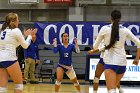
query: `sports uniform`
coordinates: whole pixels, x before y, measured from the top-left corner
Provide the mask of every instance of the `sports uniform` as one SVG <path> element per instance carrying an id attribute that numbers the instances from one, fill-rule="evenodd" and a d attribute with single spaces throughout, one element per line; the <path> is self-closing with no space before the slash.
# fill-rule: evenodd
<path id="1" fill-rule="evenodd" d="M 107 49 L 104 51 L 103 60 L 105 63 L 104 69 L 108 69 L 109 68 L 115 71 L 116 73 L 121 74 L 125 72 L 126 68 L 126 64 L 127 62 L 126 57 L 126 53 L 124 47 L 125 41 L 127 38 L 131 40 L 139 47 L 140 47 L 140 43 L 139 39 L 134 36 L 130 30 L 125 27 L 121 25 L 119 25 L 119 35 L 117 36 L 117 40 L 114 46 L 109 49 Z M 109 45 L 110 41 L 111 34 L 112 24 L 104 26 L 103 26 L 100 31 L 96 40 L 93 46 L 94 49 L 97 49 L 101 41 L 104 40 L 105 46 Z"/>
<path id="2" fill-rule="evenodd" d="M 22 34 L 20 29 L 19 28 L 11 29 L 7 28 L 3 31 L 1 31 L 0 36 L 0 67 L 2 68 L 6 68 L 13 64 L 17 61 L 16 51 L 16 47 L 20 45 L 24 48 L 27 48 L 29 45 L 31 41 L 32 37 L 29 35 L 26 40 L 26 42 Z"/>
<path id="3" fill-rule="evenodd" d="M 80 52 L 79 48 L 77 49 L 76 49 L 74 44 L 69 44 L 67 48 L 62 45 L 57 45 L 57 47 L 54 47 L 54 53 L 60 52 L 59 53 L 60 57 L 57 67 L 61 67 L 65 72 L 69 71 L 73 71 L 74 74 L 76 73 L 75 72 L 73 69 L 72 62 L 72 52 L 80 53 L 78 52 Z M 74 75 L 75 77 L 72 78 L 74 78 L 77 76 L 75 75 Z M 70 79 L 72 79 L 71 77 Z"/>

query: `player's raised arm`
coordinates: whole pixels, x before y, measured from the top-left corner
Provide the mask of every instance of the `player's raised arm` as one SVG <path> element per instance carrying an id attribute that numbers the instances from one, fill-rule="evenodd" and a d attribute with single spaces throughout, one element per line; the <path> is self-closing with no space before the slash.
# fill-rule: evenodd
<path id="1" fill-rule="evenodd" d="M 77 38 L 75 36 L 74 40 L 75 46 L 75 51 L 76 53 L 80 53 L 80 49 L 78 43 L 77 42 Z"/>
<path id="2" fill-rule="evenodd" d="M 58 50 L 57 39 L 55 37 L 53 40 L 53 45 L 54 47 L 53 52 L 56 53 L 57 53 L 59 49 Z"/>

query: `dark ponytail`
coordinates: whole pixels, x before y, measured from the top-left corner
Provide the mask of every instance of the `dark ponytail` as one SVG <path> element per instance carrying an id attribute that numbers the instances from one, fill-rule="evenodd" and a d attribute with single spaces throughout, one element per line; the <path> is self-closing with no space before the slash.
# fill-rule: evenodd
<path id="1" fill-rule="evenodd" d="M 113 10 L 115 11 L 112 11 L 111 16 L 111 18 L 113 22 L 111 32 L 110 42 L 109 45 L 106 46 L 106 49 L 109 49 L 114 46 L 114 45 L 119 38 L 119 22 L 121 18 L 121 12 L 117 10 Z"/>

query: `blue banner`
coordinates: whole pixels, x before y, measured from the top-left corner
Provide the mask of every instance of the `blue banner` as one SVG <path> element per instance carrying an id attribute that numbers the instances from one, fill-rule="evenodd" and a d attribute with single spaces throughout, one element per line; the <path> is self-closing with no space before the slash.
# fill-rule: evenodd
<path id="1" fill-rule="evenodd" d="M 100 22 L 64 22 L 48 23 L 49 22 L 44 23 L 40 23 L 36 22 L 37 23 L 34 23 L 35 28 L 39 29 L 38 30 L 37 35 L 37 42 L 40 44 L 48 44 L 48 45 L 53 43 L 53 39 L 56 38 L 57 38 L 57 42 L 60 43 L 61 43 L 61 34 L 65 32 L 69 34 L 69 42 L 72 43 L 73 43 L 74 36 L 75 37 L 76 37 L 78 41 L 78 44 L 81 45 L 92 45 L 94 42 L 94 37 L 98 35 L 98 33 L 100 30 L 102 26 L 109 24 L 110 23 Z M 130 29 L 133 33 L 133 34 L 139 38 L 140 38 L 140 23 L 139 23 L 125 22 L 127 23 L 122 23 L 122 25 Z M 127 42 L 126 40 L 126 45 L 127 45 L 131 46 L 135 44 L 129 40 Z"/>

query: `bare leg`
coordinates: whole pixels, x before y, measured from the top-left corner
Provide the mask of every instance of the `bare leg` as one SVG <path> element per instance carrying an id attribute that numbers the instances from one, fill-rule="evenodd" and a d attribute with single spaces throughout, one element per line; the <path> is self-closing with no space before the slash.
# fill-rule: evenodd
<path id="1" fill-rule="evenodd" d="M 110 69 L 107 69 L 103 72 L 105 72 L 105 75 L 106 83 L 108 91 L 111 91 L 109 90 L 114 89 L 115 91 L 116 87 L 116 76 L 117 76 L 115 71 L 114 73 L 114 71 Z"/>
<path id="2" fill-rule="evenodd" d="M 119 93 L 124 93 L 123 89 L 121 88 L 120 83 L 121 78 L 124 76 L 124 72 L 123 74 L 117 74 L 117 80 L 116 78 L 117 85 L 116 83 L 118 90 L 119 88 Z"/>
<path id="3" fill-rule="evenodd" d="M 120 83 L 118 83 L 117 86 L 118 90 L 120 87 Z"/>
<path id="4" fill-rule="evenodd" d="M 0 87 L 4 89 L 3 92 L 5 89 L 5 92 L 8 84 L 8 74 L 6 70 L 7 69 L 1 68 L 0 69 Z M 2 92 L 0 92 L 0 93 L 4 93 Z"/>
<path id="5" fill-rule="evenodd" d="M 23 82 L 21 81 L 23 81 L 22 77 L 22 73 L 18 62 L 15 63 L 9 67 L 8 66 L 7 71 L 13 80 L 15 84 L 23 84 Z M 22 93 L 22 89 L 15 89 L 14 93 Z"/>
<path id="6" fill-rule="evenodd" d="M 63 78 L 64 71 L 61 67 L 57 67 L 56 72 L 57 76 L 57 80 L 55 86 L 55 92 L 58 92 L 61 84 L 61 82 Z"/>
<path id="7" fill-rule="evenodd" d="M 79 92 L 81 92 L 80 86 L 78 81 L 76 76 L 75 78 L 71 80 L 78 91 Z"/>
<path id="8" fill-rule="evenodd" d="M 99 81 L 100 77 L 102 74 L 104 70 L 104 65 L 100 63 L 98 63 L 95 71 L 95 75 L 93 83 L 93 87 L 94 91 L 97 91 L 98 89 Z"/>

